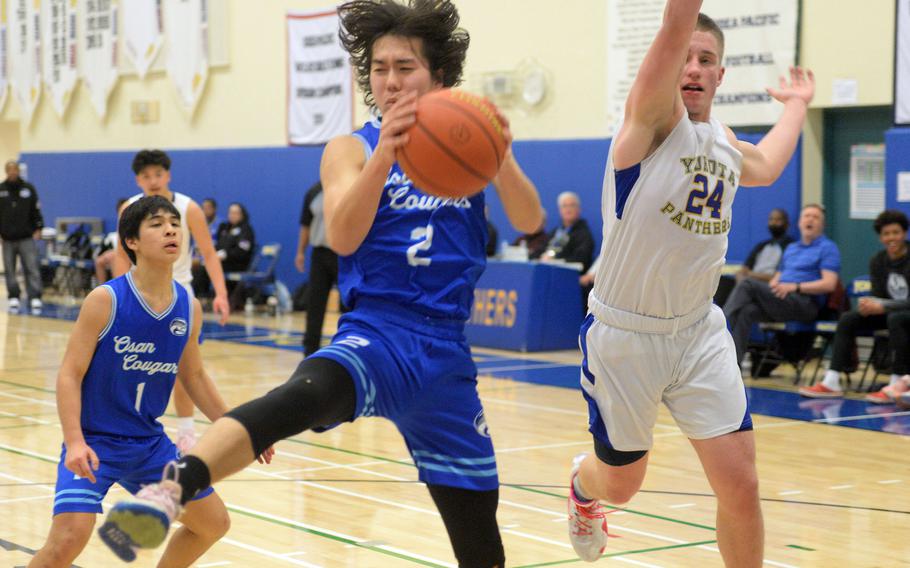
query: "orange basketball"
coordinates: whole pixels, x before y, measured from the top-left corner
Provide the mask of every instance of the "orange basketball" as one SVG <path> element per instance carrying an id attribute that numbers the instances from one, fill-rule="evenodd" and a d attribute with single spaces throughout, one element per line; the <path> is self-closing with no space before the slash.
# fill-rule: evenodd
<path id="1" fill-rule="evenodd" d="M 451 198 L 471 196 L 484 189 L 499 170 L 506 151 L 506 141 L 503 135 L 503 125 L 496 115 L 491 103 L 480 97 L 456 89 L 442 89 L 426 94 L 418 100 L 415 124 L 408 128 L 409 142 L 397 151 L 397 160 L 404 172 L 417 188 L 438 197 Z"/>

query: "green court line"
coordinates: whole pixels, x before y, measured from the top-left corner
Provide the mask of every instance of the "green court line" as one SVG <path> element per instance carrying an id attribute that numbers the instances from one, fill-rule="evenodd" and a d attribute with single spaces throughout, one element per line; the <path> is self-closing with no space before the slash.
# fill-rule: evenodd
<path id="1" fill-rule="evenodd" d="M 445 568 L 444 565 L 438 564 L 372 545 L 359 542 L 355 540 L 335 535 L 316 529 L 301 526 L 297 524 L 261 515 L 248 511 L 240 510 L 232 506 L 227 506 L 228 511 L 282 526 L 303 532 L 336 541 L 341 543 L 391 556 L 426 566 L 441 568 Z"/>
<path id="2" fill-rule="evenodd" d="M 677 544 L 651 548 L 611 553 L 601 555 L 600 559 L 612 557 L 617 557 L 676 549 L 713 544 L 717 543 L 716 539 L 696 542 Z M 536 568 L 550 566 L 554 566 L 581 562 L 583 561 L 579 558 L 547 562 L 519 566 L 514 568 Z"/>
<path id="3" fill-rule="evenodd" d="M 787 547 L 806 551 L 816 551 L 816 549 L 811 548 L 793 544 L 788 544 L 790 545 L 786 545 Z"/>

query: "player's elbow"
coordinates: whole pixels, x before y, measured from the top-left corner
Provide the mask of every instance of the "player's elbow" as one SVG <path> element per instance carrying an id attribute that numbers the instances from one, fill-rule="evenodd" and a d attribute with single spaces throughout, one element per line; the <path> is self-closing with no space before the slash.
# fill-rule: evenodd
<path id="1" fill-rule="evenodd" d="M 340 256 L 348 256 L 354 253 L 360 245 L 360 241 L 354 239 L 340 231 L 333 231 L 327 228 L 326 235 L 327 243 L 330 249 Z"/>
<path id="2" fill-rule="evenodd" d="M 542 225 L 544 219 L 542 209 L 538 207 L 527 214 L 518 216 L 511 220 L 515 229 L 526 234 L 531 234 L 536 232 Z"/>

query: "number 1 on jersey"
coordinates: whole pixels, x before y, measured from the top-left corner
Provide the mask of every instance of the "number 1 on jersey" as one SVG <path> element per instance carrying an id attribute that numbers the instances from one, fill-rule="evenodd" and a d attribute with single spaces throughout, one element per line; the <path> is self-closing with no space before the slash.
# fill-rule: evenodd
<path id="1" fill-rule="evenodd" d="M 409 265 L 414 266 L 427 266 L 431 264 L 431 259 L 417 256 L 418 252 L 429 250 L 432 244 L 433 234 L 433 225 L 428 225 L 425 227 L 418 227 L 413 229 L 410 236 L 411 240 L 419 241 L 407 249 L 407 257 Z"/>
<path id="2" fill-rule="evenodd" d="M 142 381 L 137 387 L 137 392 L 135 406 L 136 413 L 140 413 L 140 409 L 141 401 L 146 383 Z"/>

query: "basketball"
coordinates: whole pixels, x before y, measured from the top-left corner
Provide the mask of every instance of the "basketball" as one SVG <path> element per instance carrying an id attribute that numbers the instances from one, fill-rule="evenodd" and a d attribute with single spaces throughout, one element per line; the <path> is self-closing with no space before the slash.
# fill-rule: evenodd
<path id="1" fill-rule="evenodd" d="M 506 151 L 506 141 L 503 135 L 503 125 L 496 115 L 493 105 L 481 97 L 456 89 L 443 89 L 423 95 L 417 102 L 416 122 L 408 129 L 409 141 L 397 151 L 397 159 L 404 172 L 417 188 L 439 197 L 452 198 L 471 196 L 483 190 L 499 170 Z"/>

